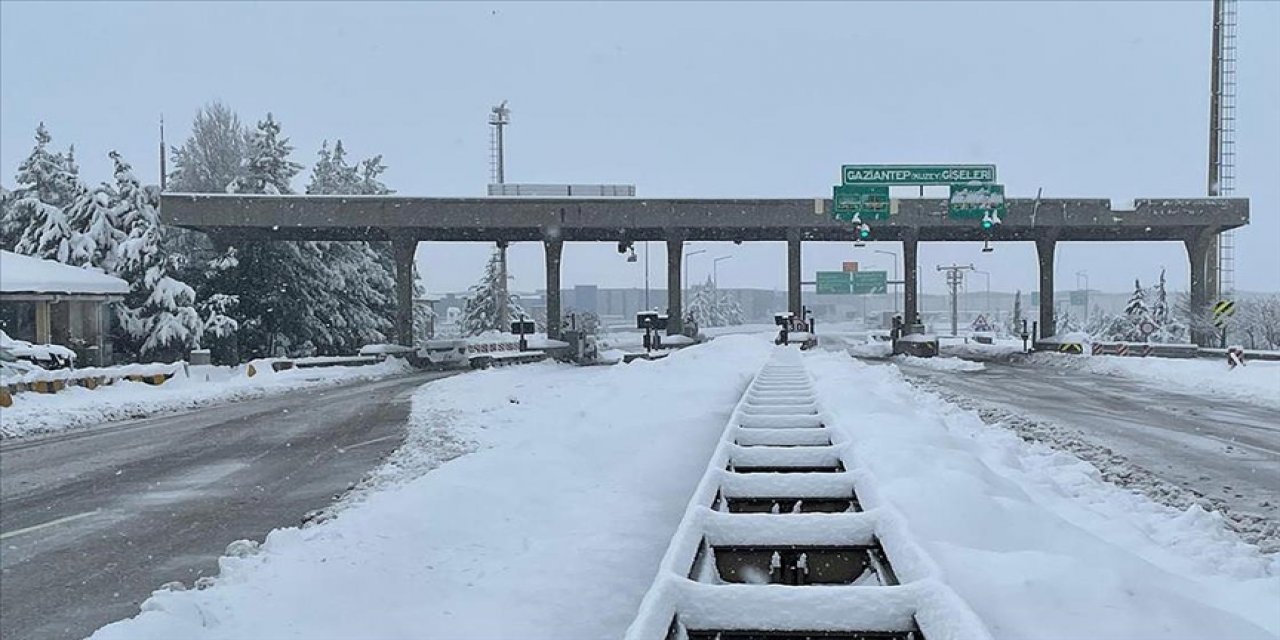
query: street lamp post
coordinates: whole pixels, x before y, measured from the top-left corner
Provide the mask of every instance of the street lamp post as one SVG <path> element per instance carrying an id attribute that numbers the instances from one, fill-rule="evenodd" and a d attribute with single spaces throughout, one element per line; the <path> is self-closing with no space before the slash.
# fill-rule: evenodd
<path id="1" fill-rule="evenodd" d="M 713 259 L 713 266 L 712 273 L 713 277 L 712 280 L 714 288 L 718 289 L 718 276 L 717 267 L 719 262 L 725 260 L 731 259 L 734 256 L 728 255 L 730 256 L 723 256 L 717 257 Z"/>
<path id="2" fill-rule="evenodd" d="M 1079 289 L 1081 277 L 1084 281 L 1084 321 L 1087 323 L 1089 319 L 1089 279 L 1087 270 L 1083 270 L 1076 272 L 1076 283 L 1077 289 Z"/>
<path id="3" fill-rule="evenodd" d="M 985 312 L 989 317 L 992 313 L 990 295 L 991 295 L 990 282 L 990 272 L 979 270 L 972 271 L 976 274 L 984 276 L 986 285 Z M 990 317 L 987 321 L 991 321 Z"/>
<path id="4" fill-rule="evenodd" d="M 895 252 L 877 249 L 872 251 L 875 253 L 888 255 L 893 258 L 892 267 L 893 265 L 893 278 L 895 282 L 894 287 L 899 287 L 900 285 L 896 283 L 899 279 L 898 274 L 898 254 Z M 899 307 L 898 300 L 898 293 L 896 290 L 893 296 L 894 311 L 894 315 L 898 314 Z"/>
<path id="5" fill-rule="evenodd" d="M 684 285 L 683 290 L 685 294 L 686 298 L 690 292 L 691 286 L 689 279 L 689 259 L 696 255 L 706 253 L 705 248 L 700 250 L 692 251 L 684 254 Z"/>

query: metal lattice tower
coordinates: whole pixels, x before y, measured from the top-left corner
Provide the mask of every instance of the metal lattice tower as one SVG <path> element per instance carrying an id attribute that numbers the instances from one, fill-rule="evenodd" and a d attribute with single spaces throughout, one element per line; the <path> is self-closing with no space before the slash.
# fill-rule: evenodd
<path id="1" fill-rule="evenodd" d="M 1236 0 L 1219 0 L 1217 20 L 1220 26 L 1219 81 L 1218 143 L 1218 196 L 1230 196 L 1234 194 L 1235 178 L 1235 129 L 1236 115 L 1237 5 Z M 1219 293 L 1223 296 L 1234 292 L 1234 231 L 1227 231 L 1219 236 Z"/>
<path id="2" fill-rule="evenodd" d="M 505 100 L 502 103 L 492 108 L 489 119 L 491 127 L 490 156 L 491 184 L 503 184 L 505 180 L 504 171 L 504 127 L 510 123 L 510 111 Z"/>
<path id="3" fill-rule="evenodd" d="M 1214 0 L 1212 39 L 1209 170 L 1208 196 L 1230 196 L 1234 194 L 1235 178 L 1235 156 L 1237 28 L 1237 6 L 1235 0 Z M 1234 231 L 1227 231 L 1218 235 L 1210 254 L 1209 281 L 1210 297 L 1221 298 L 1234 290 Z"/>

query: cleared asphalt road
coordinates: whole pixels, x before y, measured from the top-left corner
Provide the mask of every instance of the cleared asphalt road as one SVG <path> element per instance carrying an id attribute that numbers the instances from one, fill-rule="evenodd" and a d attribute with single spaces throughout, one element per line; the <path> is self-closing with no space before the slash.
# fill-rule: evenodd
<path id="1" fill-rule="evenodd" d="M 409 376 L 275 396 L 175 415 L 126 422 L 33 441 L 18 441 L 0 448 L 0 636 L 7 640 L 81 638 L 104 624 L 137 614 L 139 605 L 158 585 L 178 579 L 190 586 L 199 577 L 217 574 L 216 558 L 236 539 L 261 539 L 273 528 L 297 525 L 307 512 L 324 507 L 403 441 L 411 394 L 421 384 L 450 374 L 422 373 Z"/>
<path id="2" fill-rule="evenodd" d="M 985 370 L 976 372 L 941 372 L 905 364 L 899 366 L 908 375 L 920 377 L 982 405 L 991 406 L 1025 418 L 1047 422 L 1078 431 L 1090 441 L 1109 448 L 1162 479 L 1223 501 L 1234 511 L 1274 521 L 1280 520 L 1280 422 L 1274 409 L 1234 400 L 1168 390 L 1147 382 L 1075 370 L 1026 364 L 987 362 Z"/>

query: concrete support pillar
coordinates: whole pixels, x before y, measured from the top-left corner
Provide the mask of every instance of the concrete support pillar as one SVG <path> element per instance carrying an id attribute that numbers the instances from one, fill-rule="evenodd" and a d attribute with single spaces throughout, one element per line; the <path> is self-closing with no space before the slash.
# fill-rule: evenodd
<path id="1" fill-rule="evenodd" d="M 418 241 L 397 239 L 392 242 L 392 250 L 395 267 L 395 287 L 397 304 L 395 329 L 398 343 L 405 346 L 413 346 L 413 310 L 414 302 L 413 263 Z"/>
<path id="2" fill-rule="evenodd" d="M 918 306 L 918 239 L 915 233 L 904 234 L 902 243 L 904 274 L 903 293 L 904 299 L 903 303 L 904 307 L 903 321 L 908 327 L 921 321 Z"/>
<path id="3" fill-rule="evenodd" d="M 547 334 L 550 339 L 559 339 L 561 335 L 562 320 L 561 315 L 561 261 L 563 245 L 562 240 L 544 240 L 546 283 L 546 310 Z"/>
<path id="4" fill-rule="evenodd" d="M 683 329 L 682 286 L 681 272 L 684 240 L 680 240 L 667 240 L 667 253 L 668 335 L 676 335 L 681 333 Z"/>
<path id="5" fill-rule="evenodd" d="M 1054 275 L 1056 240 L 1051 238 L 1044 238 L 1035 240 L 1038 257 L 1039 269 L 1039 338 L 1043 339 L 1056 334 L 1056 328 L 1054 318 Z"/>
<path id="6" fill-rule="evenodd" d="M 1216 228 L 1201 230 L 1183 241 L 1189 258 L 1190 274 L 1189 296 L 1191 309 L 1190 336 L 1192 343 L 1203 346 L 1211 346 L 1212 337 L 1206 326 L 1208 315 L 1208 308 L 1211 303 L 1210 279 L 1212 268 L 1210 261 L 1214 256 L 1218 232 Z"/>
<path id="7" fill-rule="evenodd" d="M 509 245 L 508 241 L 497 241 L 496 246 L 499 256 L 498 293 L 496 302 L 499 331 L 506 331 L 510 330 L 511 320 L 509 307 L 510 295 L 508 289 L 509 278 L 507 264 L 507 250 Z"/>
<path id="8" fill-rule="evenodd" d="M 797 238 L 788 238 L 787 243 L 788 289 L 788 310 L 799 318 L 802 310 L 801 282 L 802 278 L 802 265 L 801 240 Z"/>

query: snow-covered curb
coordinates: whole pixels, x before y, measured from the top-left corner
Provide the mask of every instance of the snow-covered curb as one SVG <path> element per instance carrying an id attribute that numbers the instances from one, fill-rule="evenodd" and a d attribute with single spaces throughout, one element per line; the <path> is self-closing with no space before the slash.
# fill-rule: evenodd
<path id="1" fill-rule="evenodd" d="M 256 398 L 300 389 L 363 380 L 370 380 L 407 373 L 413 369 L 404 361 L 392 359 L 375 365 L 348 367 L 328 367 L 274 371 L 265 366 L 252 377 L 246 376 L 242 370 L 223 367 L 190 367 L 163 384 L 155 386 L 141 382 L 119 381 L 112 385 L 95 389 L 69 388 L 54 394 L 28 392 L 14 395 L 12 407 L 0 408 L 0 438 L 6 439 L 47 433 L 210 406 L 226 402 Z"/>
<path id="2" fill-rule="evenodd" d="M 1103 375 L 1120 376 L 1158 385 L 1164 388 L 1199 394 L 1211 394 L 1280 409 L 1280 362 L 1264 361 L 1251 361 L 1246 366 L 1229 369 L 1224 359 L 1195 359 L 1139 358 L 1115 356 L 1075 356 L 1050 353 L 1037 353 L 1030 357 L 1037 364 L 1081 370 Z"/>

